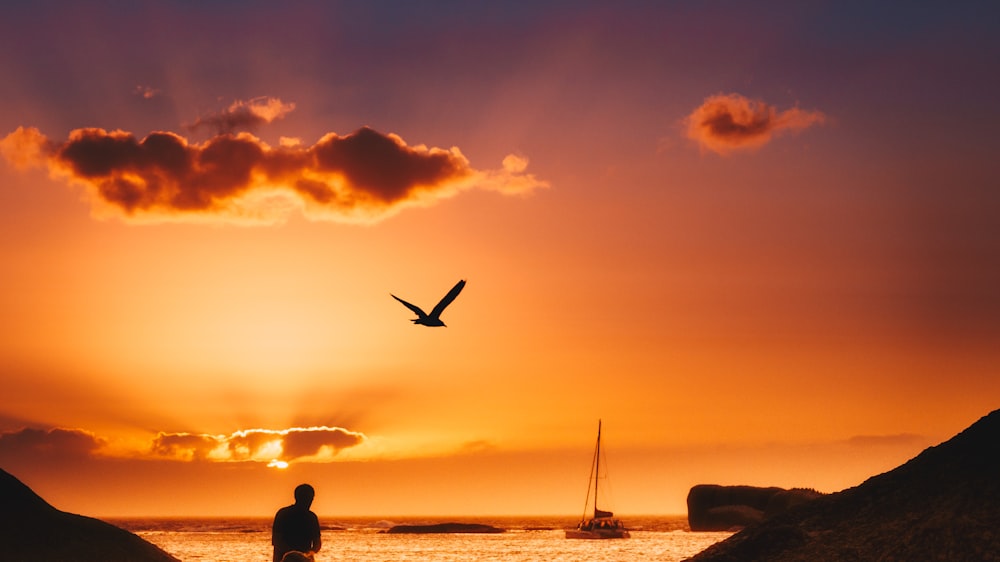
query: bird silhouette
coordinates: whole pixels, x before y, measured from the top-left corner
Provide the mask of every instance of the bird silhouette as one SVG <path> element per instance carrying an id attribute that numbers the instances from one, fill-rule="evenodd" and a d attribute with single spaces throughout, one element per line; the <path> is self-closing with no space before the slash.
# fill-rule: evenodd
<path id="1" fill-rule="evenodd" d="M 441 320 L 440 316 L 444 310 L 458 295 L 463 289 L 466 283 L 466 280 L 460 280 L 434 307 L 429 315 L 424 312 L 421 308 L 406 301 L 390 293 L 392 297 L 414 312 L 419 317 L 411 320 L 415 324 L 431 327 L 447 327 Z"/>

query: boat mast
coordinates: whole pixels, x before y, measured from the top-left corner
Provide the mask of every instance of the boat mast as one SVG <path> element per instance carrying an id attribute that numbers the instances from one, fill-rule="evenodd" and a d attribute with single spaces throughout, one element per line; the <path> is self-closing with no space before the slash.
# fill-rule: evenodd
<path id="1" fill-rule="evenodd" d="M 595 454 L 595 470 L 594 493 L 595 491 L 594 500 L 594 518 L 597 518 L 599 510 L 597 505 L 598 497 L 598 485 L 600 477 L 599 467 L 600 461 L 600 449 L 601 427 L 601 420 L 599 420 L 596 449 Z"/>

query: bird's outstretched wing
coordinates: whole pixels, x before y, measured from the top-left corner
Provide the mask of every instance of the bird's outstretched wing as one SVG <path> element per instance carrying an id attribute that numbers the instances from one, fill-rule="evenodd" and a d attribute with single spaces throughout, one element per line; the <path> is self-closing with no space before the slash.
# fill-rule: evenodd
<path id="1" fill-rule="evenodd" d="M 444 310 L 458 295 L 463 289 L 466 283 L 466 280 L 460 280 L 436 305 L 431 312 L 430 316 L 433 318 L 438 318 Z"/>
<path id="2" fill-rule="evenodd" d="M 427 314 L 423 310 L 417 306 L 410 303 L 391 294 L 392 297 L 401 303 L 413 312 L 418 315 L 419 318 L 426 318 Z"/>

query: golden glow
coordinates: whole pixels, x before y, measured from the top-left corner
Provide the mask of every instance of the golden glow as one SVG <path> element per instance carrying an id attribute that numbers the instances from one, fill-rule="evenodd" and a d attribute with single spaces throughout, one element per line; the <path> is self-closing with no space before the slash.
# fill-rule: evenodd
<path id="1" fill-rule="evenodd" d="M 4 58 L 0 146 L 0 466 L 27 480 L 59 508 L 87 514 L 270 514 L 300 481 L 316 484 L 319 513 L 575 513 L 585 485 L 596 419 L 602 418 L 619 511 L 682 512 L 688 487 L 701 482 L 815 487 L 827 491 L 855 484 L 956 433 L 998 405 L 998 240 L 994 89 L 975 86 L 985 75 L 961 71 L 996 66 L 980 43 L 869 25 L 855 41 L 802 41 L 823 17 L 774 19 L 760 10 L 673 10 L 667 2 L 611 11 L 583 3 L 579 17 L 537 19 L 538 10 L 513 10 L 509 19 L 458 17 L 469 25 L 517 23 L 532 48 L 504 50 L 503 73 L 481 56 L 490 46 L 453 49 L 461 40 L 498 37 L 430 16 L 423 19 L 439 37 L 396 69 L 381 55 L 407 48 L 414 35 L 393 24 L 336 36 L 346 49 L 325 49 L 328 29 L 303 22 L 344 20 L 337 2 L 259 12 L 255 4 L 237 12 L 163 3 L 139 23 L 133 10 L 48 10 L 23 2 L 23 25 L 6 25 Z M 424 329 L 389 293 L 429 307 L 461 278 L 469 284 L 442 317 L 448 327 Z M 687 33 L 716 17 L 722 29 L 758 29 L 766 44 L 732 47 L 732 35 Z M 247 33 L 198 34 L 180 50 L 164 38 L 184 20 Z M 358 3 L 358 21 L 381 22 L 380 3 Z M 137 28 L 163 40 L 131 41 L 128 57 L 117 46 Z M 443 79 L 441 60 L 464 70 L 459 81 Z M 843 66 L 815 62 L 866 60 L 861 72 Z M 268 34 L 296 29 L 292 42 Z M 274 52 L 263 58 L 248 37 Z M 609 16 L 617 25 L 586 27 Z"/>

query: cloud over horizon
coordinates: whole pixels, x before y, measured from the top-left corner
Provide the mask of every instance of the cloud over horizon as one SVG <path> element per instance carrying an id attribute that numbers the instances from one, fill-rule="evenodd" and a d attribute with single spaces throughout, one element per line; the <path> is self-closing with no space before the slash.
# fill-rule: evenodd
<path id="1" fill-rule="evenodd" d="M 240 461 L 270 462 L 277 459 L 288 462 L 306 460 L 330 460 L 342 450 L 359 445 L 368 438 L 362 433 L 350 431 L 342 428 L 321 426 L 306 428 L 294 428 L 283 430 L 254 429 L 235 432 L 227 436 L 223 435 L 160 432 L 153 441 L 151 451 L 156 457 L 185 461 L 213 461 L 217 462 Z"/>
<path id="2" fill-rule="evenodd" d="M 881 435 L 856 435 L 851 437 L 846 441 L 849 445 L 857 447 L 874 447 L 927 445 L 931 440 L 927 436 L 910 433 L 899 433 L 901 434 Z"/>
<path id="3" fill-rule="evenodd" d="M 753 100 L 736 93 L 711 95 L 685 119 L 687 126 L 686 136 L 699 144 L 703 150 L 707 149 L 722 155 L 728 155 L 731 151 L 756 149 L 770 142 L 775 135 L 787 132 L 796 132 L 812 126 L 824 124 L 828 118 L 820 111 L 806 111 L 796 107 L 780 112 L 775 107 L 760 100 Z"/>
<path id="4" fill-rule="evenodd" d="M 189 462 L 197 461 L 220 462 L 270 462 L 276 460 L 288 462 L 328 462 L 344 450 L 364 444 L 370 439 L 364 434 L 337 427 L 318 426 L 303 428 L 298 427 L 281 430 L 255 429 L 236 431 L 229 435 L 193 433 L 159 432 L 146 447 L 133 445 L 124 449 L 113 446 L 109 440 L 82 429 L 52 428 L 46 429 L 26 428 L 0 432 L 0 461 L 7 460 L 55 459 L 66 460 L 75 459 L 124 458 Z"/>
<path id="5" fill-rule="evenodd" d="M 330 132 L 309 147 L 284 139 L 279 147 L 271 147 L 249 132 L 222 132 L 199 144 L 173 132 L 153 132 L 141 139 L 126 131 L 91 128 L 73 130 L 65 142 L 53 141 L 35 128 L 20 127 L 0 140 L 0 152 L 14 168 L 44 167 L 55 178 L 84 187 L 97 218 L 116 217 L 132 223 L 169 222 L 220 222 L 250 225 L 282 223 L 296 211 L 309 219 L 351 223 L 370 223 L 380 221 L 408 207 L 429 205 L 468 189 L 486 189 L 509 195 L 524 194 L 549 185 L 525 172 L 527 159 L 511 154 L 504 159 L 500 170 L 475 170 L 457 147 L 446 149 L 407 145 L 399 135 L 381 133 L 365 126 L 344 137 Z M 271 100 L 265 105 L 240 105 L 196 123 L 222 130 L 250 127 L 281 116 L 290 106 Z"/>
<path id="6" fill-rule="evenodd" d="M 93 456 L 106 442 L 92 433 L 81 429 L 52 428 L 47 429 L 24 428 L 19 430 L 4 432 L 0 432 L 0 459 L 12 457 L 39 456 L 61 458 L 72 458 Z"/>

